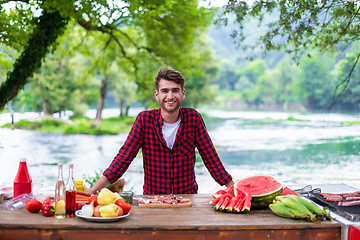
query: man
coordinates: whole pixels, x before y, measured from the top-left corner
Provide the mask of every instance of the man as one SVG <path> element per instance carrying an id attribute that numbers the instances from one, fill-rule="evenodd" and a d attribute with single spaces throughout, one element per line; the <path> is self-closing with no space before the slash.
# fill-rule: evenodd
<path id="1" fill-rule="evenodd" d="M 181 108 L 181 103 L 185 96 L 185 91 L 184 87 L 185 81 L 181 73 L 170 68 L 164 68 L 159 71 L 155 81 L 155 97 L 159 102 L 160 108 L 139 113 L 125 142 L 110 165 L 104 172 L 100 179 L 86 192 L 95 193 L 109 184 L 114 182 L 125 173 L 132 161 L 136 156 L 140 148 L 142 149 L 144 173 L 144 178 L 143 195 L 170 194 L 197 194 L 198 186 L 195 179 L 195 146 L 199 151 L 205 165 L 213 178 L 221 185 L 232 186 L 234 183 L 231 176 L 225 169 L 218 156 L 206 129 L 205 125 L 201 116 L 197 111 L 191 108 Z"/>

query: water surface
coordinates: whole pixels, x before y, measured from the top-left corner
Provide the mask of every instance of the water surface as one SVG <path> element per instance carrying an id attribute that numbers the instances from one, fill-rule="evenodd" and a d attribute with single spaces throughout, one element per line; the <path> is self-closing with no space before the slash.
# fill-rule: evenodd
<path id="1" fill-rule="evenodd" d="M 253 112 L 227 111 L 200 109 L 211 137 L 226 168 L 235 179 L 253 175 L 269 174 L 285 185 L 304 184 L 344 183 L 360 189 L 360 125 L 345 126 L 341 124 L 346 121 L 360 121 L 360 114 L 331 114 L 267 112 Z M 65 135 L 24 130 L 13 130 L 0 128 L 0 183 L 12 182 L 16 175 L 19 158 L 26 158 L 31 176 L 34 182 L 42 183 L 44 189 L 53 189 L 57 178 L 57 163 L 65 163 L 64 179 L 68 177 L 68 170 L 67 163 L 74 162 L 74 175 L 76 179 L 82 179 L 86 176 L 95 176 L 95 171 L 99 172 L 105 169 L 111 162 L 128 135 L 124 133 L 113 136 Z M 142 159 L 137 157 L 123 177 L 128 181 L 125 189 L 132 189 L 137 194 L 141 194 L 143 181 Z M 211 193 L 222 188 L 213 180 L 201 161 L 196 166 L 197 179 L 199 186 L 199 193 Z M 106 109 L 103 117 L 118 116 L 118 109 Z M 37 113 L 15 114 L 15 120 L 37 116 Z M 9 114 L 0 114 L 0 125 L 10 121 Z M 305 121 L 286 121 L 289 116 Z M 130 115 L 135 115 L 142 109 L 133 109 Z M 94 111 L 88 111 L 87 116 L 94 117 Z"/>

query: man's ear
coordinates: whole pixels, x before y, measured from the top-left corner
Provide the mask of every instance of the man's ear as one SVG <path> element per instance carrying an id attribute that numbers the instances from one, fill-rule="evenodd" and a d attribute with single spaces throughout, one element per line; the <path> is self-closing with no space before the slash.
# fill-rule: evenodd
<path id="1" fill-rule="evenodd" d="M 156 99 L 158 100 L 158 94 L 159 94 L 157 90 L 155 90 L 154 94 Z"/>
<path id="2" fill-rule="evenodd" d="M 186 98 L 185 97 L 185 89 L 183 89 L 183 95 L 182 99 Z"/>

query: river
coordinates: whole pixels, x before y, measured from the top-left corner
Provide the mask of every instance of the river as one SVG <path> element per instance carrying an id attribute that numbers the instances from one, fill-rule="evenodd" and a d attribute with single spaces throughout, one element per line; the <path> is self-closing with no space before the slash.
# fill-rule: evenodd
<path id="1" fill-rule="evenodd" d="M 204 118 L 210 135 L 226 168 L 235 180 L 241 178 L 254 175 L 270 175 L 274 177 L 285 185 L 299 185 L 333 183 L 344 183 L 360 189 L 360 125 L 342 125 L 346 121 L 360 121 L 360 114 L 320 113 L 253 112 L 249 111 L 233 111 L 198 109 Z M 57 163 L 65 163 L 64 179 L 68 179 L 68 168 L 67 163 L 74 162 L 74 179 L 82 179 L 86 176 L 94 177 L 96 172 L 104 170 L 111 162 L 126 138 L 127 134 L 123 133 L 118 135 L 110 136 L 64 135 L 24 130 L 0 128 L 0 184 L 6 185 L 11 183 L 15 177 L 20 158 L 26 158 L 29 170 L 34 183 L 42 183 L 42 189 L 54 189 L 57 177 Z M 143 174 L 141 158 L 136 158 L 123 176 L 127 183 L 124 190 L 132 190 L 137 194 L 142 194 Z M 210 176 L 203 164 L 199 162 L 196 168 L 196 174 L 199 187 L 199 193 L 212 193 L 225 187 L 219 186 Z M 15 113 L 15 121 L 25 118 L 36 117 L 38 113 Z M 104 109 L 103 117 L 119 116 L 118 109 Z M 0 114 L 0 125 L 10 121 L 10 114 Z M 130 115 L 135 115 L 142 109 L 131 109 Z M 92 118 L 96 112 L 91 109 L 86 115 Z M 304 121 L 287 121 L 290 116 Z"/>

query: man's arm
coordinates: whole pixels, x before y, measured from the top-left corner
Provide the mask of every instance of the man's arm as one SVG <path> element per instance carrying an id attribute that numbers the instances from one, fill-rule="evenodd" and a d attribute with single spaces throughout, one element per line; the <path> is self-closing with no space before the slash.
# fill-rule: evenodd
<path id="1" fill-rule="evenodd" d="M 206 128 L 203 120 L 200 114 L 197 112 L 198 116 L 199 124 L 197 124 L 196 137 L 197 140 L 195 144 L 203 160 L 204 164 L 215 181 L 221 185 L 224 185 L 228 187 L 234 185 L 231 175 L 227 172 L 222 163 L 211 140 Z"/>
<path id="2" fill-rule="evenodd" d="M 234 185 L 234 183 L 232 179 L 231 181 L 224 185 L 227 187 L 228 188 Z"/>
<path id="3" fill-rule="evenodd" d="M 91 188 L 87 189 L 86 188 L 86 192 L 90 193 L 91 194 L 95 194 L 103 188 L 105 188 L 108 184 L 109 186 L 110 182 L 105 176 L 101 176 Z"/>

